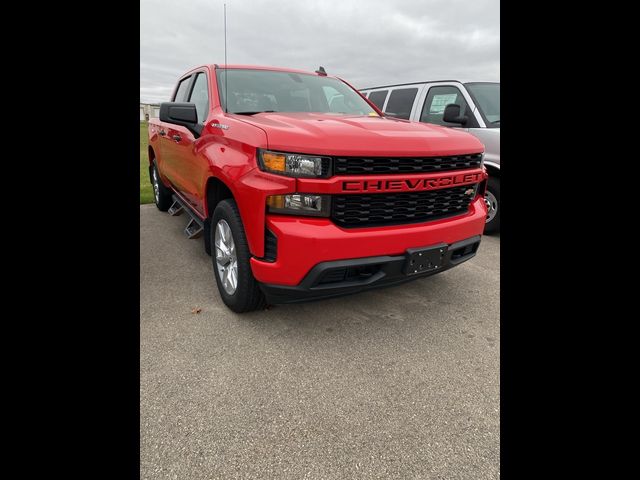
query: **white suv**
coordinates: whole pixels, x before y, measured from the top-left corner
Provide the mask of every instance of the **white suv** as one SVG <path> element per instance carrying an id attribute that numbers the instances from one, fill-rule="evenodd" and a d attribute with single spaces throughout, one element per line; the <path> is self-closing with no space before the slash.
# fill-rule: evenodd
<path id="1" fill-rule="evenodd" d="M 485 200 L 488 208 L 487 222 L 485 228 L 485 233 L 489 233 L 499 231 L 500 225 L 500 83 L 492 82 L 464 82 L 453 80 L 422 82 L 362 89 L 361 93 L 388 115 L 408 120 L 436 124 L 444 126 L 463 129 L 479 138 L 485 146 L 485 158 L 484 163 L 490 176 Z M 458 105 L 454 108 L 446 108 L 450 105 Z"/>

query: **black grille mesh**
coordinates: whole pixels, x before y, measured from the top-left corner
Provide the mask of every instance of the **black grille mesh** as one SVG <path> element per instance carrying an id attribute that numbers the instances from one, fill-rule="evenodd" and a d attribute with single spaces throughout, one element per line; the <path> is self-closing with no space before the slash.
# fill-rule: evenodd
<path id="1" fill-rule="evenodd" d="M 474 154 L 437 157 L 334 157 L 334 175 L 359 174 L 383 174 L 406 173 L 439 172 L 475 168 L 481 165 L 482 153 Z"/>
<path id="2" fill-rule="evenodd" d="M 422 192 L 366 195 L 335 195 L 332 199 L 332 220 L 338 225 L 345 227 L 360 227 L 389 225 L 422 222 L 455 215 L 468 211 L 469 206 L 475 195 L 477 184 Z"/>
<path id="3" fill-rule="evenodd" d="M 266 229 L 265 232 L 265 236 L 264 261 L 275 262 L 277 258 L 277 238 L 270 230 Z"/>

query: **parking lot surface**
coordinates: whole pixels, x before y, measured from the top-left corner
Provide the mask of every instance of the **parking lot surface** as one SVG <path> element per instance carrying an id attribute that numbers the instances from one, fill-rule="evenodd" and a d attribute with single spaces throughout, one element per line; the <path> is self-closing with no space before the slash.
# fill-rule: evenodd
<path id="1" fill-rule="evenodd" d="M 239 315 L 229 311 L 219 299 L 210 258 L 204 251 L 202 239 L 188 240 L 183 233 L 187 216 L 173 217 L 158 211 L 154 205 L 140 205 L 140 393 L 141 479 L 304 479 L 392 478 L 397 479 L 499 479 L 499 328 L 500 236 L 484 236 L 477 257 L 447 272 L 398 286 L 325 301 L 272 307 L 268 310 Z"/>

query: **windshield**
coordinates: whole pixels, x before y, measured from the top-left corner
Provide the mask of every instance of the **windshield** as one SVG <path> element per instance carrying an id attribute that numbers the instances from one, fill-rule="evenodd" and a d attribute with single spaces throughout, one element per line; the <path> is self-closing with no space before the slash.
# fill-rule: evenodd
<path id="1" fill-rule="evenodd" d="M 466 86 L 473 98 L 476 105 L 479 109 L 488 127 L 500 127 L 500 83 L 468 83 Z"/>
<path id="2" fill-rule="evenodd" d="M 355 91 L 343 82 L 334 78 L 312 75 L 277 71 L 242 69 L 228 69 L 225 76 L 224 69 L 216 69 L 220 100 L 224 109 L 226 104 L 225 89 L 225 81 L 228 82 L 226 93 L 229 99 L 228 106 L 228 113 L 253 114 L 263 112 L 313 112 L 358 115 L 378 115 L 368 103 Z"/>

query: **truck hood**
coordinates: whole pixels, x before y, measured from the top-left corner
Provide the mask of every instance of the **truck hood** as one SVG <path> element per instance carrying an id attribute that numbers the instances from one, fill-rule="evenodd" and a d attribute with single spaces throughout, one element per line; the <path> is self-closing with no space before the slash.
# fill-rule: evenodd
<path id="1" fill-rule="evenodd" d="M 387 117 L 355 116 L 336 114 L 297 112 L 292 113 L 262 113 L 251 116 L 243 116 L 242 120 L 263 130 L 267 136 L 268 148 L 287 152 L 353 156 L 361 155 L 384 156 L 398 155 L 403 156 L 420 156 L 466 154 L 483 151 L 483 144 L 472 135 L 449 128 L 421 123 L 415 123 Z"/>

